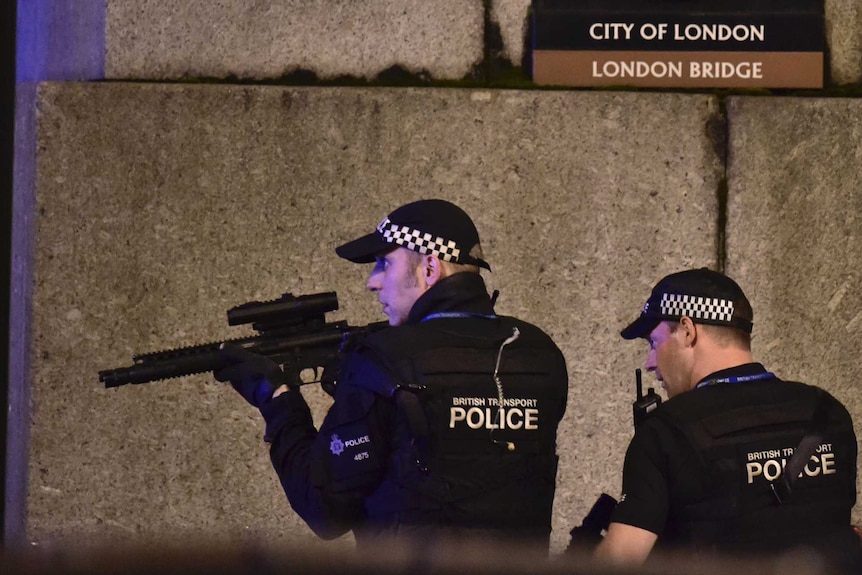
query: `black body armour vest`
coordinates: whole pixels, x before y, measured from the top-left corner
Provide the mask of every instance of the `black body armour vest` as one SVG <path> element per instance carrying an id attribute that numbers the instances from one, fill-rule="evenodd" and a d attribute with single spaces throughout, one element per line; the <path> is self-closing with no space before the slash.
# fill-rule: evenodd
<path id="1" fill-rule="evenodd" d="M 381 485 L 365 502 L 370 524 L 389 534 L 445 530 L 495 531 L 548 543 L 557 466 L 555 447 L 557 427 L 565 408 L 567 382 L 562 354 L 545 334 L 533 326 L 511 318 L 460 317 L 439 319 L 384 331 L 369 338 L 361 352 L 380 364 L 391 377 L 387 382 L 354 382 L 396 401 L 396 431 L 388 474 Z"/>
<path id="2" fill-rule="evenodd" d="M 819 389 L 799 383 L 772 381 L 712 386 L 682 395 L 658 409 L 653 415 L 669 425 L 695 453 L 682 464 L 696 467 L 675 475 L 688 478 L 670 486 L 671 504 L 666 531 L 661 536 L 662 545 L 682 544 L 690 548 L 747 553 L 770 553 L 803 544 L 826 550 L 837 550 L 856 543 L 850 538 L 850 511 L 855 501 L 856 445 L 850 418 L 843 406 Z M 792 494 L 779 501 L 772 489 L 803 436 L 816 428 L 824 439 L 793 484 Z"/>

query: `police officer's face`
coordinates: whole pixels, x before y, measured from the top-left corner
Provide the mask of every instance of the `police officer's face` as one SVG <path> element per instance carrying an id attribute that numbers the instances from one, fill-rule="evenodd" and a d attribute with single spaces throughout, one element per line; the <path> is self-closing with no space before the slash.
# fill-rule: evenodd
<path id="1" fill-rule="evenodd" d="M 676 322 L 663 321 L 650 333 L 648 339 L 650 347 L 645 366 L 648 371 L 653 371 L 670 398 L 691 388 L 691 359 L 684 344 L 684 332 Z"/>
<path id="2" fill-rule="evenodd" d="M 383 313 L 388 316 L 390 325 L 395 326 L 403 324 L 406 320 L 411 309 L 416 301 L 428 288 L 422 272 L 422 267 L 415 257 L 411 257 L 413 253 L 404 248 L 399 247 L 388 253 L 377 257 L 375 266 L 371 273 L 367 282 L 367 289 L 376 293 L 379 301 L 383 306 Z"/>

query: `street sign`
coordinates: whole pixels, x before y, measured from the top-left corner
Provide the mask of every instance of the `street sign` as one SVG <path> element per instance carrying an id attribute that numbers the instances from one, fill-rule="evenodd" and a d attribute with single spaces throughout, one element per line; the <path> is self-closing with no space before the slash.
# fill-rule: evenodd
<path id="1" fill-rule="evenodd" d="M 653 87 L 788 88 L 822 88 L 824 75 L 825 30 L 823 0 L 600 0 L 533 0 L 533 79 L 536 84 L 582 87 L 611 86 Z"/>

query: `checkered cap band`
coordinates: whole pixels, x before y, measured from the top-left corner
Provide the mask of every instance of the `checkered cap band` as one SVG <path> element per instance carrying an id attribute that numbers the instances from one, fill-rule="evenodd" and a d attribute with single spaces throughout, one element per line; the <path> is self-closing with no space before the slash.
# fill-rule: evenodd
<path id="1" fill-rule="evenodd" d="M 660 303 L 660 311 L 662 315 L 678 317 L 687 316 L 696 319 L 717 321 L 731 323 L 734 307 L 733 302 L 728 300 L 677 294 L 663 294 Z"/>
<path id="2" fill-rule="evenodd" d="M 391 223 L 387 216 L 377 227 L 377 231 L 381 234 L 384 241 L 396 244 L 416 252 L 433 255 L 445 261 L 458 263 L 461 250 L 454 241 L 444 239 L 412 228 Z"/>

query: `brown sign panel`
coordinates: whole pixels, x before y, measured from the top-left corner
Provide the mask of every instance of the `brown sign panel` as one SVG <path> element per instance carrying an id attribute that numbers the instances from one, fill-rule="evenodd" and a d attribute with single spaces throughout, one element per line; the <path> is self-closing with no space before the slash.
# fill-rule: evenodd
<path id="1" fill-rule="evenodd" d="M 534 54 L 534 81 L 539 84 L 579 87 L 621 86 L 701 88 L 706 87 L 731 88 L 821 88 L 823 84 L 823 52 L 688 52 L 666 51 L 604 51 L 536 50 Z"/>

